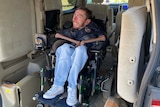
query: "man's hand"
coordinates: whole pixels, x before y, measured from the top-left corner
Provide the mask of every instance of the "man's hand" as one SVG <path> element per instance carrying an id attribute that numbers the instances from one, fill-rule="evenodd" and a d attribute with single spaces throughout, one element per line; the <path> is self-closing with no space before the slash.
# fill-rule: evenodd
<path id="1" fill-rule="evenodd" d="M 80 41 L 76 41 L 75 44 L 76 44 L 75 47 L 81 46 L 80 45 L 81 42 Z"/>
<path id="2" fill-rule="evenodd" d="M 81 46 L 85 44 L 85 41 L 83 39 L 80 43 Z"/>
<path id="3" fill-rule="evenodd" d="M 62 35 L 58 33 L 55 35 L 55 38 L 63 38 L 63 35 Z"/>
<path id="4" fill-rule="evenodd" d="M 76 41 L 75 44 L 76 44 L 75 47 L 82 46 L 86 43 L 85 42 L 84 40 L 82 41 Z"/>

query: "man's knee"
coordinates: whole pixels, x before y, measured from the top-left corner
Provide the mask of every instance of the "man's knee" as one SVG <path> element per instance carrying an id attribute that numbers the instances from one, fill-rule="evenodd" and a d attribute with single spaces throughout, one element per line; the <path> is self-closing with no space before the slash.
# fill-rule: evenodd
<path id="1" fill-rule="evenodd" d="M 56 52 L 56 55 L 60 54 L 64 55 L 68 55 L 67 56 L 72 54 L 74 50 L 74 48 L 71 48 L 71 45 L 66 43 L 65 43 L 59 47 L 58 48 Z"/>
<path id="2" fill-rule="evenodd" d="M 69 44 L 65 43 L 64 44 L 58 47 L 57 50 L 68 50 L 69 48 Z"/>
<path id="3" fill-rule="evenodd" d="M 75 51 L 76 55 L 76 56 L 80 58 L 79 60 L 82 60 L 82 56 L 84 61 L 85 60 L 89 59 L 88 58 L 87 49 L 85 46 L 78 46 Z"/>
<path id="4" fill-rule="evenodd" d="M 80 54 L 86 54 L 87 56 L 87 48 L 84 46 L 79 46 L 76 48 L 76 52 Z"/>

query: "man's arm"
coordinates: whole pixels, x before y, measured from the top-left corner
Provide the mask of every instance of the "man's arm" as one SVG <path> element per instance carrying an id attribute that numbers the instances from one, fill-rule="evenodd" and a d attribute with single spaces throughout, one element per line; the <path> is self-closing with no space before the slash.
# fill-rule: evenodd
<path id="1" fill-rule="evenodd" d="M 103 35 L 99 36 L 99 37 L 86 40 L 81 41 L 80 45 L 84 45 L 84 44 L 93 42 L 100 41 L 105 41 L 106 39 L 107 38 Z"/>
<path id="2" fill-rule="evenodd" d="M 76 44 L 76 46 L 80 45 L 80 41 L 75 40 L 70 38 L 58 33 L 56 33 L 55 38 L 58 38 L 63 39 Z"/>

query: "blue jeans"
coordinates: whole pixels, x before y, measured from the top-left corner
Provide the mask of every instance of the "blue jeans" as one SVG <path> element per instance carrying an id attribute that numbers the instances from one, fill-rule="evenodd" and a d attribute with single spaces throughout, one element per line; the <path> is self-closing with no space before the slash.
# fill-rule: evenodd
<path id="1" fill-rule="evenodd" d="M 79 73 L 83 68 L 88 58 L 87 52 L 87 48 L 84 46 L 79 46 L 75 48 L 75 47 L 69 44 L 66 43 L 61 46 L 57 48 L 56 53 L 56 59 L 54 80 L 54 84 L 60 86 L 64 86 L 65 83 L 68 78 L 68 86 L 72 88 L 76 88 L 77 86 L 77 80 Z"/>

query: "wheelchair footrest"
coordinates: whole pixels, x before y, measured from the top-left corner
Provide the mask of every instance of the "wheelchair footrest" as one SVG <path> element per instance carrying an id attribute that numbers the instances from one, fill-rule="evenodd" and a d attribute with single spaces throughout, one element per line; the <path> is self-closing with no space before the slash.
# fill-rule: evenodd
<path id="1" fill-rule="evenodd" d="M 39 97 L 37 99 L 40 105 L 41 104 L 48 105 L 52 107 L 70 107 L 72 106 L 68 106 L 66 103 L 66 96 L 63 94 L 61 94 L 52 99 L 47 99 L 43 98 L 43 94 L 45 93 L 41 92 L 37 94 L 35 94 Z M 71 107 L 75 107 L 78 105 L 78 104 L 74 106 Z"/>
<path id="2" fill-rule="evenodd" d="M 54 106 L 55 107 L 70 107 L 72 106 L 68 106 L 66 103 L 66 97 L 64 98 L 59 100 Z M 75 105 L 75 107 L 76 107 L 76 106 Z"/>
<path id="3" fill-rule="evenodd" d="M 59 95 L 52 99 L 47 99 L 43 98 L 43 93 L 38 93 L 38 95 L 39 95 L 37 100 L 41 103 L 46 105 L 53 106 L 57 103 L 62 95 L 62 94 Z"/>

